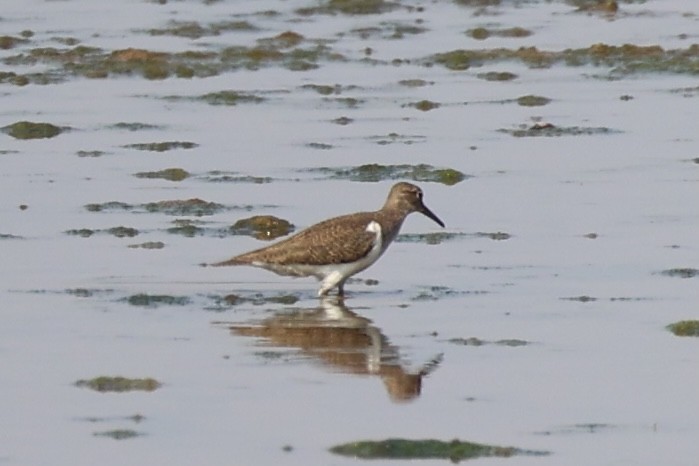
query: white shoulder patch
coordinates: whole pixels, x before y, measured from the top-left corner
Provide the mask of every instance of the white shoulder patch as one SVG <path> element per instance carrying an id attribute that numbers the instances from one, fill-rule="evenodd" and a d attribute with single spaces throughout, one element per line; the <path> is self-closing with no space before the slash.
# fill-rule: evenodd
<path id="1" fill-rule="evenodd" d="M 366 231 L 371 233 L 380 234 L 382 230 L 381 231 L 381 227 L 379 223 L 375 221 L 371 221 L 366 227 Z"/>

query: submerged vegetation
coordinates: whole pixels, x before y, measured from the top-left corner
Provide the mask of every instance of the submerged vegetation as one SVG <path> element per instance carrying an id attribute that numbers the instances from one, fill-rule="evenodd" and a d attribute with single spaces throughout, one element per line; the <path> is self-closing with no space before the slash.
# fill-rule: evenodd
<path id="1" fill-rule="evenodd" d="M 66 129 L 49 123 L 41 123 L 26 121 L 20 121 L 1 128 L 0 129 L 3 132 L 16 139 L 37 139 L 52 138 L 58 135 Z"/>
<path id="2" fill-rule="evenodd" d="M 261 240 L 272 240 L 289 234 L 294 230 L 294 226 L 289 221 L 270 215 L 258 215 L 252 217 L 241 219 L 229 228 L 230 233 L 238 235 L 249 235 Z"/>
<path id="3" fill-rule="evenodd" d="M 139 172 L 134 174 L 135 177 L 139 178 L 158 179 L 162 179 L 175 182 L 184 180 L 190 176 L 190 173 L 185 170 L 181 168 L 169 168 L 158 171 L 144 172 Z"/>
<path id="4" fill-rule="evenodd" d="M 335 446 L 330 449 L 332 453 L 364 459 L 400 459 L 404 460 L 419 459 L 447 459 L 455 463 L 464 460 L 482 457 L 509 457 L 517 455 L 547 455 L 549 452 L 525 450 L 513 447 L 503 447 L 458 440 L 447 441 L 433 440 L 412 440 L 395 438 L 379 441 L 359 441 Z"/>
<path id="5" fill-rule="evenodd" d="M 117 201 L 113 201 L 102 203 L 92 203 L 84 206 L 87 211 L 92 212 L 123 211 L 159 213 L 168 215 L 201 216 L 205 216 L 212 215 L 228 208 L 222 204 L 206 201 L 196 198 L 183 200 L 167 200 L 135 205 Z M 246 210 L 250 210 L 250 206 L 245 206 Z"/>
<path id="6" fill-rule="evenodd" d="M 197 77 L 209 77 L 239 70 L 253 71 L 272 66 L 300 72 L 316 69 L 326 63 L 354 60 L 389 66 L 412 64 L 437 65 L 456 71 L 502 62 L 518 62 L 532 68 L 545 68 L 557 65 L 606 67 L 615 78 L 638 73 L 699 74 L 699 45 L 693 44 L 686 48 L 667 49 L 659 45 L 640 45 L 632 44 L 614 45 L 599 43 L 575 49 L 547 50 L 532 46 L 523 46 L 445 50 L 425 57 L 396 57 L 379 60 L 372 57 L 371 49 L 367 49 L 363 57 L 350 57 L 332 49 L 332 40 L 308 38 L 292 29 L 269 37 L 258 38 L 253 44 L 220 46 L 202 43 L 190 50 L 171 52 L 134 48 L 109 50 L 80 43 L 76 40 L 64 40 L 50 46 L 37 46 L 30 37 L 0 36 L 0 49 L 17 51 L 1 60 L 6 70 L 0 73 L 0 82 L 23 86 L 31 83 L 43 85 L 56 83 L 75 77 L 98 79 L 121 76 L 137 76 L 151 80 L 174 78 L 189 79 Z M 194 40 L 229 33 L 258 33 L 263 30 L 245 19 L 204 24 L 193 21 L 173 21 L 163 27 L 138 32 L 157 36 L 164 35 L 186 38 Z M 369 15 L 378 14 L 398 8 L 413 9 L 396 2 L 381 0 L 328 0 L 317 6 L 298 9 L 296 13 L 302 16 L 322 14 Z M 384 39 L 397 40 L 429 31 L 423 24 L 383 22 L 380 27 L 359 29 L 351 32 L 365 38 L 379 36 Z M 482 41 L 491 37 L 506 37 L 516 41 L 533 33 L 524 27 L 478 27 L 465 32 L 471 38 Z M 46 71 L 23 73 L 24 69 L 41 64 Z"/>
<path id="7" fill-rule="evenodd" d="M 75 386 L 88 388 L 100 392 L 118 392 L 141 391 L 146 391 L 150 392 L 159 388 L 163 384 L 152 378 L 128 378 L 120 376 L 100 376 L 87 380 L 79 380 L 75 382 Z"/>
<path id="8" fill-rule="evenodd" d="M 667 325 L 667 329 L 677 336 L 688 336 L 699 337 L 699 320 L 686 320 L 677 322 Z"/>
<path id="9" fill-rule="evenodd" d="M 323 174 L 333 179 L 347 179 L 352 181 L 369 182 L 376 182 L 386 180 L 408 179 L 420 182 L 436 182 L 450 186 L 458 183 L 468 178 L 468 175 L 451 168 L 437 168 L 427 164 L 410 165 L 406 164 L 398 165 L 365 164 L 356 167 L 344 168 L 332 168 L 326 167 L 307 169 L 307 171 Z"/>

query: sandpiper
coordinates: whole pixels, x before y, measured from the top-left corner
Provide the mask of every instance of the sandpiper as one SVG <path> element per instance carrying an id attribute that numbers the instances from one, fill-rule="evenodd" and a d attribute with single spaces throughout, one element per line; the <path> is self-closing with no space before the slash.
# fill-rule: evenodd
<path id="1" fill-rule="evenodd" d="M 322 281 L 318 296 L 325 296 L 332 288 L 337 287 L 339 296 L 344 294 L 344 284 L 348 278 L 372 265 L 385 251 L 397 235 L 406 217 L 413 212 L 420 212 L 444 228 L 444 223 L 430 210 L 423 204 L 423 192 L 418 186 L 405 182 L 399 182 L 392 186 L 385 204 L 380 210 L 372 212 L 361 212 L 332 218 L 311 226 L 287 239 L 263 248 L 239 255 L 222 262 L 210 264 L 214 266 L 249 265 L 264 268 L 280 275 L 301 277 L 313 276 Z"/>

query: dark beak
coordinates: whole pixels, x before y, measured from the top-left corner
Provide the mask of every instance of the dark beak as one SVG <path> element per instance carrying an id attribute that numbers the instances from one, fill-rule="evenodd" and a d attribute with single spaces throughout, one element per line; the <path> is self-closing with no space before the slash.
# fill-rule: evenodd
<path id="1" fill-rule="evenodd" d="M 419 212 L 431 219 L 442 227 L 444 228 L 445 226 L 443 222 L 429 209 L 423 204 L 422 203 L 420 211 L 419 209 Z"/>

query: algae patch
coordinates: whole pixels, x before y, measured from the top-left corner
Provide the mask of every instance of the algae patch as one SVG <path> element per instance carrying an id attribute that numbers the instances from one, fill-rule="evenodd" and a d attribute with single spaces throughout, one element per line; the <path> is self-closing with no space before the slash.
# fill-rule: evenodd
<path id="1" fill-rule="evenodd" d="M 693 278 L 699 276 L 699 269 L 691 268 L 675 268 L 671 269 L 668 269 L 661 272 L 663 275 L 671 277 L 688 278 Z"/>
<path id="2" fill-rule="evenodd" d="M 371 15 L 384 13 L 395 9 L 399 7 L 399 3 L 390 2 L 383 0 L 329 0 L 316 7 L 309 7 L 297 9 L 296 13 L 300 15 L 307 16 L 319 14 L 337 14 L 339 13 L 349 15 Z"/>
<path id="3" fill-rule="evenodd" d="M 142 143 L 127 144 L 121 147 L 129 149 L 133 149 L 145 151 L 162 152 L 179 149 L 192 149 L 198 147 L 197 143 L 186 141 L 166 141 L 162 142 Z"/>
<path id="4" fill-rule="evenodd" d="M 699 320 L 686 320 L 682 321 L 679 321 L 671 324 L 665 327 L 675 335 L 683 337 L 687 336 L 694 337 L 699 337 Z"/>
<path id="5" fill-rule="evenodd" d="M 620 131 L 604 127 L 581 127 L 577 126 L 567 127 L 562 127 L 554 125 L 550 123 L 536 123 L 532 125 L 521 125 L 517 128 L 513 129 L 499 129 L 498 132 L 506 133 L 516 137 L 551 137 L 572 136 L 595 135 L 604 135 L 617 133 Z"/>
<path id="6" fill-rule="evenodd" d="M 183 296 L 159 295 L 140 293 L 122 299 L 121 301 L 126 301 L 130 306 L 149 307 L 154 308 L 162 305 L 179 306 L 183 306 L 187 305 L 191 302 L 190 298 Z"/>
<path id="7" fill-rule="evenodd" d="M 104 233 L 120 238 L 137 236 L 140 232 L 136 228 L 121 226 L 105 229 L 90 229 L 86 228 L 78 229 L 72 229 L 65 231 L 65 234 L 73 236 L 77 236 L 85 238 L 91 237 L 95 234 Z"/>
<path id="8" fill-rule="evenodd" d="M 423 60 L 426 65 L 438 64 L 454 71 L 463 71 L 475 66 L 504 61 L 518 61 L 532 68 L 546 68 L 558 64 L 577 67 L 586 66 L 607 67 L 611 77 L 619 77 L 639 73 L 668 73 L 696 75 L 699 71 L 699 47 L 695 44 L 685 49 L 665 49 L 658 45 L 641 46 L 632 44 L 612 45 L 597 43 L 585 48 L 558 50 L 558 51 L 543 50 L 536 47 L 474 49 L 459 49 L 434 54 Z"/>
<path id="9" fill-rule="evenodd" d="M 284 219 L 269 215 L 260 215 L 238 220 L 228 229 L 232 234 L 241 235 L 249 235 L 261 240 L 270 240 L 287 235 L 294 230 L 294 225 Z"/>
<path id="10" fill-rule="evenodd" d="M 256 306 L 272 304 L 287 305 L 292 305 L 298 302 L 300 298 L 298 296 L 291 294 L 286 294 L 267 296 L 260 293 L 257 293 L 252 295 L 246 296 L 234 294 L 211 296 L 211 298 L 214 302 L 214 306 L 205 308 L 208 310 L 218 311 L 242 304 L 251 304 Z"/>
<path id="11" fill-rule="evenodd" d="M 478 27 L 467 31 L 466 34 L 476 40 L 484 40 L 490 37 L 497 37 L 518 38 L 527 37 L 533 34 L 531 31 L 525 28 L 517 27 L 498 29 L 490 29 L 483 27 Z"/>
<path id="12" fill-rule="evenodd" d="M 149 249 L 147 250 L 161 249 L 165 247 L 165 245 L 163 242 L 159 241 L 153 242 L 155 241 L 150 241 L 148 242 L 128 245 L 128 248 L 135 249 Z"/>
<path id="13" fill-rule="evenodd" d="M 551 102 L 551 99 L 542 96 L 532 95 L 525 95 L 517 98 L 518 105 L 531 107 L 538 106 L 542 106 L 546 105 Z"/>
<path id="14" fill-rule="evenodd" d="M 408 104 L 409 107 L 417 108 L 415 109 L 426 112 L 440 107 L 442 104 L 428 100 L 422 100 L 420 101 Z"/>
<path id="15" fill-rule="evenodd" d="M 225 90 L 221 91 L 213 92 L 193 97 L 168 96 L 166 99 L 172 101 L 188 100 L 191 101 L 199 101 L 204 102 L 210 105 L 220 105 L 233 106 L 244 103 L 259 103 L 264 101 L 265 99 L 256 95 L 232 90 Z"/>
<path id="16" fill-rule="evenodd" d="M 427 164 L 411 165 L 404 164 L 397 165 L 366 164 L 361 166 L 346 168 L 334 168 L 324 167 L 312 169 L 306 171 L 321 173 L 332 179 L 347 179 L 352 181 L 367 182 L 376 182 L 384 180 L 409 179 L 419 182 L 435 182 L 444 184 L 449 186 L 454 185 L 469 177 L 469 176 L 457 170 L 450 168 L 437 168 Z"/>
<path id="17" fill-rule="evenodd" d="M 482 444 L 459 440 L 443 441 L 431 439 L 425 440 L 396 439 L 377 441 L 360 441 L 343 444 L 332 447 L 330 451 L 335 454 L 363 459 L 400 459 L 404 460 L 421 459 L 447 459 L 453 462 L 482 457 L 511 457 L 517 455 L 548 455 L 550 452 L 526 450 L 513 447 L 504 447 Z"/>
<path id="18" fill-rule="evenodd" d="M 52 138 L 58 135 L 66 129 L 49 123 L 41 123 L 26 121 L 20 121 L 0 128 L 1 131 L 16 139 L 26 140 L 29 139 L 39 139 Z"/>
<path id="19" fill-rule="evenodd" d="M 516 347 L 528 345 L 531 343 L 527 341 L 519 339 L 505 339 L 494 341 L 488 341 L 475 337 L 471 337 L 465 338 L 460 337 L 456 338 L 452 338 L 447 341 L 450 343 L 455 344 L 463 346 L 473 346 L 478 347 L 486 345 L 494 345 L 510 347 Z"/>
<path id="20" fill-rule="evenodd" d="M 145 435 L 134 430 L 130 429 L 116 429 L 112 430 L 92 433 L 95 437 L 105 437 L 110 438 L 116 440 L 125 440 Z"/>
<path id="21" fill-rule="evenodd" d="M 120 376 L 100 376 L 87 380 L 82 379 L 75 382 L 75 386 L 79 387 L 88 388 L 100 392 L 119 392 L 142 391 L 151 392 L 159 388 L 162 384 L 153 378 L 128 378 Z"/>
<path id="22" fill-rule="evenodd" d="M 87 211 L 94 212 L 102 212 L 119 210 L 124 211 L 159 213 L 167 215 L 201 216 L 213 215 L 226 209 L 224 205 L 218 203 L 206 201 L 197 198 L 182 200 L 169 200 L 153 202 L 137 205 L 133 205 L 117 201 L 112 201 L 104 203 L 92 203 L 84 206 Z"/>
<path id="23" fill-rule="evenodd" d="M 169 181 L 178 182 L 183 180 L 191 176 L 189 172 L 181 168 L 169 168 L 158 171 L 142 172 L 135 173 L 134 176 L 138 178 L 157 179 L 163 179 Z"/>
<path id="24" fill-rule="evenodd" d="M 463 239 L 468 237 L 485 238 L 497 241 L 502 241 L 510 239 L 511 235 L 505 232 L 478 232 L 474 233 L 452 232 L 429 232 L 431 233 L 407 234 L 399 234 L 395 240 L 396 242 L 417 243 L 424 243 L 430 245 L 440 244 L 443 242 Z"/>
<path id="25" fill-rule="evenodd" d="M 275 178 L 250 175 L 245 175 L 230 171 L 215 170 L 206 173 L 206 174 L 199 177 L 210 182 L 224 182 L 243 183 L 264 184 L 273 182 Z"/>

